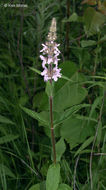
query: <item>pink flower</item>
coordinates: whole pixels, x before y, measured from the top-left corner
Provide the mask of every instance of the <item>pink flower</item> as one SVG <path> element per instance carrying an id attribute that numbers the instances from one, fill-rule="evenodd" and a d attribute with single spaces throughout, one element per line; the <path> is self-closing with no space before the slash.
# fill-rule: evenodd
<path id="1" fill-rule="evenodd" d="M 52 72 L 50 72 L 46 67 L 41 74 L 43 77 L 44 75 L 44 81 L 49 81 L 47 80 L 54 79 L 52 80 L 57 81 L 59 77 L 60 79 L 61 77 L 61 72 L 60 74 L 61 69 L 59 69 L 56 67 L 55 66 L 52 70 Z"/>
<path id="2" fill-rule="evenodd" d="M 47 46 L 44 44 L 41 45 L 44 46 L 42 50 L 39 51 L 42 52 L 43 52 L 47 50 Z"/>
<path id="3" fill-rule="evenodd" d="M 43 60 L 42 65 L 42 66 L 44 69 L 47 61 L 45 57 L 41 55 L 40 56 L 41 60 Z"/>
<path id="4" fill-rule="evenodd" d="M 48 64 L 53 63 L 53 58 L 51 57 L 52 58 L 48 58 L 48 63 L 47 61 Z"/>
<path id="5" fill-rule="evenodd" d="M 59 53 L 60 55 L 60 49 L 59 51 L 58 46 L 61 44 L 58 44 L 55 42 L 56 38 L 56 32 L 55 34 L 54 29 L 57 29 L 51 27 L 50 31 L 48 35 L 48 42 L 47 40 L 46 44 L 42 44 L 43 48 L 40 52 L 44 54 L 42 55 L 40 55 L 40 57 L 42 61 L 43 72 L 41 72 L 41 74 L 44 78 L 44 81 L 52 80 L 57 81 L 59 77 L 60 79 L 62 75 L 60 72 L 62 70 L 58 68 L 58 61 L 61 59 L 58 59 Z M 44 55 L 46 56 L 43 56 Z"/>
<path id="6" fill-rule="evenodd" d="M 59 77 L 60 79 L 62 74 L 60 73 L 61 69 L 55 68 L 53 69 L 54 75 L 53 73 L 52 80 L 53 78 L 55 82 L 56 81 L 58 80 Z"/>
<path id="7" fill-rule="evenodd" d="M 53 62 L 57 67 L 58 65 L 58 61 L 61 59 L 58 59 L 55 55 L 54 58 L 54 62 Z"/>

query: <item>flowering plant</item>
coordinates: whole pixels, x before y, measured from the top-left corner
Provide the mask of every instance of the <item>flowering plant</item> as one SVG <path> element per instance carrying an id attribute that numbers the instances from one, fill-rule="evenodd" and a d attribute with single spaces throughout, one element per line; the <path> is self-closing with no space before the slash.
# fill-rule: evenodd
<path id="1" fill-rule="evenodd" d="M 40 52 L 44 53 L 42 54 L 44 55 L 40 55 L 40 57 L 43 62 L 42 61 L 43 72 L 41 72 L 41 75 L 44 76 L 44 80 L 45 82 L 50 81 L 51 86 L 52 88 L 52 80 L 57 81 L 59 77 L 60 79 L 62 75 L 60 72 L 61 70 L 62 69 L 58 68 L 58 61 L 59 61 L 58 57 L 60 53 L 58 46 L 61 44 L 57 44 L 55 41 L 57 37 L 56 34 L 56 20 L 57 19 L 53 18 L 51 23 L 50 30 L 47 37 L 47 42 L 44 44 L 42 44 L 43 48 Z M 50 113 L 51 130 L 51 137 L 53 152 L 54 162 L 56 165 L 56 156 L 55 139 L 54 133 L 53 118 L 53 102 L 52 89 L 51 87 L 51 92 L 49 97 Z"/>

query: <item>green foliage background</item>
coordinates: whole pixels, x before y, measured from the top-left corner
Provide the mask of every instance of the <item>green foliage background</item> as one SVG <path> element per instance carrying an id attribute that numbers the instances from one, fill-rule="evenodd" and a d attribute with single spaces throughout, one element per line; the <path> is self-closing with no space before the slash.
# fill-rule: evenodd
<path id="1" fill-rule="evenodd" d="M 106 190 L 106 67 L 105 63 L 106 59 L 105 53 L 106 39 L 105 29 L 106 1 L 83 1 L 67 0 L 59 1 L 49 0 L 36 0 L 20 2 L 17 0 L 11 1 L 7 0 L 0 2 L 0 95 L 0 190 L 10 190 L 14 187 L 14 190 L 58 190 L 91 190 L 92 185 L 94 190 Z M 59 66 L 62 70 L 63 77 L 54 83 L 53 100 L 53 108 L 56 142 L 57 166 L 52 165 L 50 122 L 49 119 L 49 109 L 48 96 L 50 88 L 48 83 L 45 83 L 39 73 L 42 71 L 40 56 L 41 43 L 45 43 L 51 20 L 54 16 L 57 21 L 57 41 L 60 45 L 60 49 L 61 53 Z M 23 3 L 29 6 L 27 8 L 9 7 L 10 4 L 18 4 Z"/>

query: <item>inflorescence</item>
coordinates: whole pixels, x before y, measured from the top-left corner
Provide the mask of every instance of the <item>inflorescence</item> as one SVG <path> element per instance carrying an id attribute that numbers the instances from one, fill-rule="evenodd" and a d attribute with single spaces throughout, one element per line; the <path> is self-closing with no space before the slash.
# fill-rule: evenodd
<path id="1" fill-rule="evenodd" d="M 59 77 L 60 79 L 62 74 L 60 73 L 61 69 L 59 68 L 58 67 L 58 61 L 61 59 L 58 59 L 58 57 L 60 53 L 59 48 L 58 50 L 58 46 L 61 44 L 57 44 L 55 41 L 57 37 L 56 34 L 56 19 L 54 18 L 53 17 L 52 22 L 50 28 L 50 30 L 47 37 L 47 42 L 44 44 L 42 44 L 43 48 L 40 52 L 44 53 L 43 54 L 43 55 L 40 55 L 41 60 L 43 61 L 42 64 L 43 69 L 44 69 L 42 73 L 41 71 L 41 75 L 44 76 L 44 81 L 52 80 L 57 81 Z M 46 56 L 43 56 L 44 54 Z"/>

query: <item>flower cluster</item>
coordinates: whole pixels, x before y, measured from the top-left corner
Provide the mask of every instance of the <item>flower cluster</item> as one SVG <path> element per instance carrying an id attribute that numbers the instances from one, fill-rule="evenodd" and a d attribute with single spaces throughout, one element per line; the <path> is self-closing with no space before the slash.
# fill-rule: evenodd
<path id="1" fill-rule="evenodd" d="M 44 53 L 42 54 L 44 55 L 40 55 L 40 57 L 42 61 L 42 66 L 44 70 L 43 71 L 41 74 L 43 77 L 44 75 L 44 81 L 52 80 L 52 78 L 55 82 L 56 81 L 61 77 L 61 72 L 60 74 L 61 69 L 58 68 L 58 61 L 59 61 L 58 57 L 60 53 L 59 49 L 58 48 L 59 44 L 58 44 L 55 42 L 56 38 L 56 21 L 54 17 L 52 21 L 52 22 L 48 36 L 48 41 L 44 44 L 42 44 L 43 48 L 40 52 Z"/>

